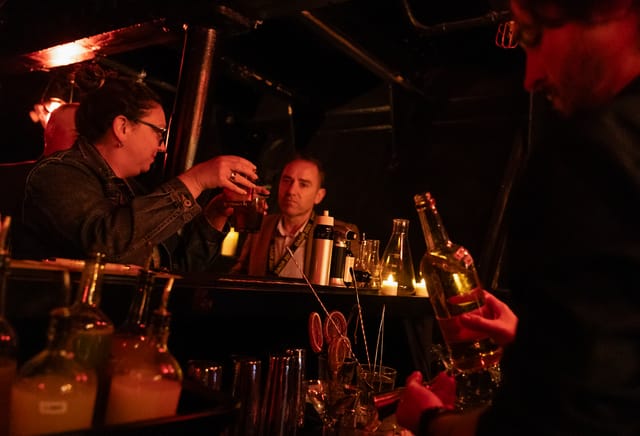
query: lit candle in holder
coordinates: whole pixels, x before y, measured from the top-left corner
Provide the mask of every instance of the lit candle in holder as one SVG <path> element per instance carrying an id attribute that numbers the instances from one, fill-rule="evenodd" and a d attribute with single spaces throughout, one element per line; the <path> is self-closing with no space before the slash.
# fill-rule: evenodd
<path id="1" fill-rule="evenodd" d="M 380 288 L 380 294 L 385 295 L 397 295 L 398 287 L 398 282 L 394 280 L 393 274 L 389 274 L 388 278 L 387 279 L 382 281 L 382 284 Z"/>
<path id="2" fill-rule="evenodd" d="M 414 281 L 415 296 L 423 296 L 427 297 L 428 295 L 425 280 L 426 279 L 422 278 L 419 283 Z"/>
<path id="3" fill-rule="evenodd" d="M 221 255 L 224 256 L 233 257 L 236 252 L 239 235 L 239 233 L 235 231 L 234 227 L 231 227 L 230 230 L 224 239 L 222 243 L 221 251 Z"/>

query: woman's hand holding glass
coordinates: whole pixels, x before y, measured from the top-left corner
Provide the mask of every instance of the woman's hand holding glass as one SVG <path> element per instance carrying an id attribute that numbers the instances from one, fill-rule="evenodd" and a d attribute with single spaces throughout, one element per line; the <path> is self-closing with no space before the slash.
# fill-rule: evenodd
<path id="1" fill-rule="evenodd" d="M 247 194 L 248 190 L 252 188 L 256 188 L 255 182 L 258 178 L 256 166 L 248 160 L 239 156 L 229 155 L 224 155 L 213 158 L 198 164 L 189 169 L 178 177 L 187 187 L 193 196 L 197 198 L 204 190 L 216 188 L 225 188 L 230 190 L 239 194 Z"/>

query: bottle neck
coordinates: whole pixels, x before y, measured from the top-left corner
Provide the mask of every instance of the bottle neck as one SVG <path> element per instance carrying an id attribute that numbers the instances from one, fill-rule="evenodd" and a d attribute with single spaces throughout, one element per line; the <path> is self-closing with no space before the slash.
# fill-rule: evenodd
<path id="1" fill-rule="evenodd" d="M 429 194 L 415 195 L 416 208 L 425 240 L 427 251 L 436 251 L 452 245 L 435 205 L 435 202 Z"/>
<path id="2" fill-rule="evenodd" d="M 161 308 L 154 311 L 151 317 L 148 333 L 153 344 L 161 351 L 168 351 L 168 340 L 170 332 L 171 313 Z"/>
<path id="3" fill-rule="evenodd" d="M 345 255 L 348 256 L 353 256 L 353 252 L 351 250 L 351 240 L 347 240 L 345 244 L 346 249 L 345 250 Z"/>
<path id="4" fill-rule="evenodd" d="M 0 249 L 0 318 L 4 318 L 6 314 L 5 310 L 6 297 L 7 275 L 9 274 L 9 270 L 10 258 L 8 250 Z"/>
<path id="5" fill-rule="evenodd" d="M 101 289 L 104 266 L 104 256 L 102 253 L 98 253 L 92 258 L 87 260 L 81 276 L 78 294 L 76 298 L 76 302 L 85 305 L 89 305 L 95 307 L 99 306 L 101 294 Z"/>
<path id="6" fill-rule="evenodd" d="M 149 304 L 155 278 L 155 274 L 149 270 L 142 270 L 139 275 L 136 288 L 131 305 L 130 305 L 127 317 L 119 330 L 123 333 L 133 332 L 138 333 L 144 333 L 148 323 Z"/>
<path id="7" fill-rule="evenodd" d="M 63 307 L 52 310 L 50 316 L 47 347 L 51 352 L 66 352 L 72 349 L 71 348 L 70 339 L 73 326 L 69 310 Z"/>

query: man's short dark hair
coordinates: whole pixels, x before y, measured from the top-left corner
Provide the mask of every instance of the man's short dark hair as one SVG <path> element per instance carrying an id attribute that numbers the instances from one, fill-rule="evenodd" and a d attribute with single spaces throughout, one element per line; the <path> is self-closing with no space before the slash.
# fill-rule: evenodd
<path id="1" fill-rule="evenodd" d="M 324 187 L 325 179 L 325 173 L 324 168 L 322 163 L 319 159 L 312 155 L 306 153 L 300 152 L 296 152 L 296 154 L 290 159 L 287 162 L 283 167 L 283 169 L 291 162 L 300 160 L 309 162 L 313 164 L 317 167 L 319 176 L 319 187 L 322 188 Z"/>

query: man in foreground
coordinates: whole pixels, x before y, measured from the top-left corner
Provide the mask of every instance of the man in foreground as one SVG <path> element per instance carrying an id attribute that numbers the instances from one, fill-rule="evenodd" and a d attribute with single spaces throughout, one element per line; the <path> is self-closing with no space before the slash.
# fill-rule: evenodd
<path id="1" fill-rule="evenodd" d="M 519 41 L 527 56 L 525 87 L 531 92 L 543 94 L 561 119 L 551 135 L 533 146 L 526 173 L 514 199 L 509 254 L 513 308 L 519 319 L 515 340 L 504 349 L 502 386 L 490 407 L 461 413 L 440 411 L 444 405 L 440 397 L 422 385 L 419 375 L 409 376 L 406 392 L 397 409 L 397 421 L 419 435 L 640 435 L 640 325 L 638 318 L 640 307 L 635 276 L 640 269 L 640 235 L 638 231 L 640 188 L 640 2 L 636 0 L 511 0 L 511 8 L 518 27 Z"/>

